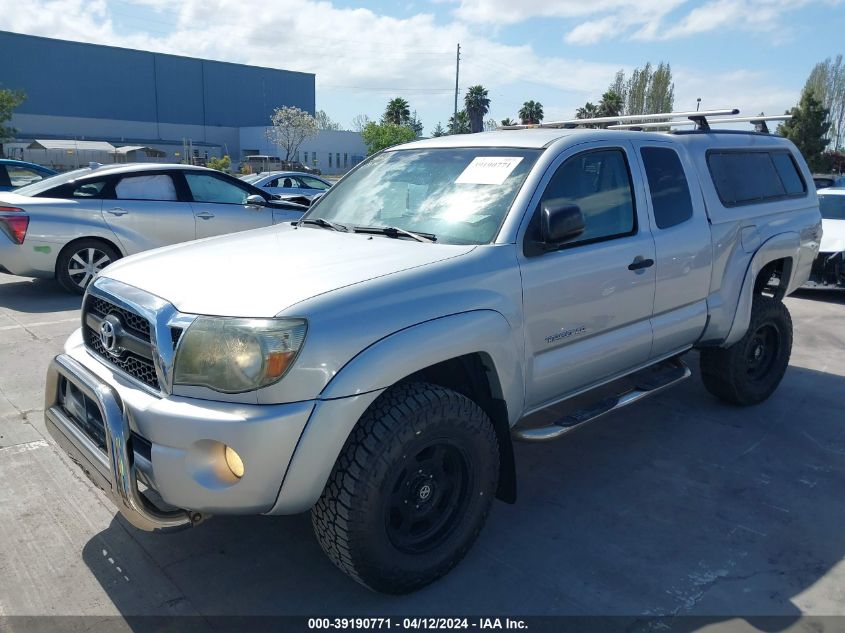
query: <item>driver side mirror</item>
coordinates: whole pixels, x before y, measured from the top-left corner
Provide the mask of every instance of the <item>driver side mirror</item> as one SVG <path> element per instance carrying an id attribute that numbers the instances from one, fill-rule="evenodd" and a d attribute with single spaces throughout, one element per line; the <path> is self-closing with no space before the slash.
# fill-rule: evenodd
<path id="1" fill-rule="evenodd" d="M 568 241 L 582 234 L 585 230 L 585 220 L 579 206 L 571 204 L 562 204 L 552 201 L 543 203 L 541 209 L 540 227 L 541 235 L 541 241 L 548 246 L 556 246 Z"/>
<path id="2" fill-rule="evenodd" d="M 262 207 L 266 206 L 267 202 L 263 197 L 257 194 L 252 194 L 247 196 L 245 202 L 245 206 Z"/>

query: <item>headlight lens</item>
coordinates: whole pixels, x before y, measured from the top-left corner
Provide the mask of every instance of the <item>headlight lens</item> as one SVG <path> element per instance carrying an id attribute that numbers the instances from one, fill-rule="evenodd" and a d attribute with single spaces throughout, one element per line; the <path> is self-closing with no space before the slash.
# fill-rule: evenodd
<path id="1" fill-rule="evenodd" d="M 174 383 L 181 385 L 204 386 L 225 393 L 239 393 L 254 390 L 274 383 L 281 379 L 293 363 L 303 343 L 307 329 L 306 322 L 300 319 L 256 319 L 209 317 L 198 317 L 188 328 L 180 341 L 175 363 Z"/>

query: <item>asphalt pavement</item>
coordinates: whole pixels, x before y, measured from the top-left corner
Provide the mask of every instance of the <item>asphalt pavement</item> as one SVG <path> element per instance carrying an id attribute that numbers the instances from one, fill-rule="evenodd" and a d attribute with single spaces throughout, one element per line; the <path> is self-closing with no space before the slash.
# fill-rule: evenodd
<path id="1" fill-rule="evenodd" d="M 804 292 L 786 300 L 796 327 L 791 365 L 776 395 L 760 406 L 744 409 L 725 405 L 707 394 L 699 379 L 695 354 L 687 358 L 695 374 L 679 386 L 591 424 L 554 443 L 516 446 L 519 498 L 515 506 L 496 502 L 485 530 L 462 564 L 444 579 L 412 595 L 397 597 L 374 594 L 339 573 L 324 556 L 312 534 L 308 514 L 288 517 L 217 517 L 193 529 L 170 535 L 143 534 L 122 522 L 109 502 L 52 443 L 43 423 L 43 384 L 47 364 L 78 324 L 80 299 L 65 294 L 54 282 L 0 275 L 0 616 L 41 615 L 83 615 L 114 623 L 108 616 L 159 615 L 376 615 L 405 614 L 699 616 L 715 622 L 757 616 L 845 615 L 845 294 Z"/>

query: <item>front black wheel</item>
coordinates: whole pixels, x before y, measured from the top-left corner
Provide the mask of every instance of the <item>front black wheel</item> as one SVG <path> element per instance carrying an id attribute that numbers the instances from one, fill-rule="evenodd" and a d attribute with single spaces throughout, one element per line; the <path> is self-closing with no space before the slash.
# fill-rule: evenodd
<path id="1" fill-rule="evenodd" d="M 706 348 L 701 350 L 700 365 L 704 385 L 712 394 L 730 403 L 742 406 L 757 404 L 768 398 L 779 385 L 786 371 L 791 353 L 793 335 L 791 317 L 785 305 L 781 301 L 761 294 L 753 299 L 750 323 L 746 334 L 735 344 L 727 348 Z"/>
<path id="2" fill-rule="evenodd" d="M 413 591 L 443 576 L 462 559 L 482 529 L 497 487 L 499 470 L 498 445 L 493 425 L 482 409 L 469 398 L 439 386 L 423 383 L 401 384 L 382 395 L 365 413 L 340 454 L 321 498 L 312 510 L 312 522 L 320 545 L 335 565 L 365 586 L 378 591 L 398 594 Z"/>

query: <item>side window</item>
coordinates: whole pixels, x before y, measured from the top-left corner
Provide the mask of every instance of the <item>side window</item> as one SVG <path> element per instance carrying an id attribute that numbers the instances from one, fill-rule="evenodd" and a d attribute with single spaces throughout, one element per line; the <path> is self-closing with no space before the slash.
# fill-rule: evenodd
<path id="1" fill-rule="evenodd" d="M 315 178 L 304 176 L 300 178 L 304 182 L 304 186 L 309 188 L 323 190 L 329 189 L 327 185 L 321 181 Z"/>
<path id="2" fill-rule="evenodd" d="M 195 173 L 185 173 L 186 180 L 194 200 L 198 202 L 237 204 L 244 204 L 249 193 L 246 189 L 242 189 L 234 184 L 212 175 Z"/>
<path id="3" fill-rule="evenodd" d="M 99 198 L 104 190 L 107 181 L 97 181 L 95 182 L 90 182 L 82 183 L 74 187 L 70 188 L 68 196 L 62 196 L 60 197 L 83 198 Z"/>
<path id="4" fill-rule="evenodd" d="M 556 171 L 543 194 L 540 203 L 549 202 L 578 205 L 585 219 L 586 230 L 573 244 L 634 234 L 636 227 L 631 181 L 624 153 L 618 149 L 608 149 L 583 153 L 569 158 Z M 535 213 L 536 223 L 535 234 L 539 239 L 539 206 Z"/>
<path id="5" fill-rule="evenodd" d="M 641 153 L 647 177 L 655 219 L 658 228 L 665 229 L 682 223 L 692 218 L 693 210 L 688 183 L 679 156 L 673 149 L 659 147 L 642 147 Z"/>
<path id="6" fill-rule="evenodd" d="M 17 188 L 37 182 L 43 179 L 45 175 L 32 169 L 15 165 L 7 165 L 6 168 L 10 182 L 12 187 Z"/>
<path id="7" fill-rule="evenodd" d="M 788 152 L 748 151 L 719 151 L 709 153 L 707 158 L 713 182 L 722 203 L 728 206 L 757 203 L 784 197 L 803 194 L 807 189 L 794 162 Z"/>
<path id="8" fill-rule="evenodd" d="M 115 195 L 116 199 L 133 200 L 176 201 L 178 197 L 171 175 L 163 174 L 124 177 L 120 179 L 115 186 Z"/>
<path id="9" fill-rule="evenodd" d="M 11 181 L 8 174 L 7 175 L 6 166 L 0 164 L 0 187 L 12 187 Z"/>
<path id="10" fill-rule="evenodd" d="M 262 185 L 260 186 L 265 187 L 273 188 L 279 186 L 278 182 L 279 178 L 274 178 Z"/>

